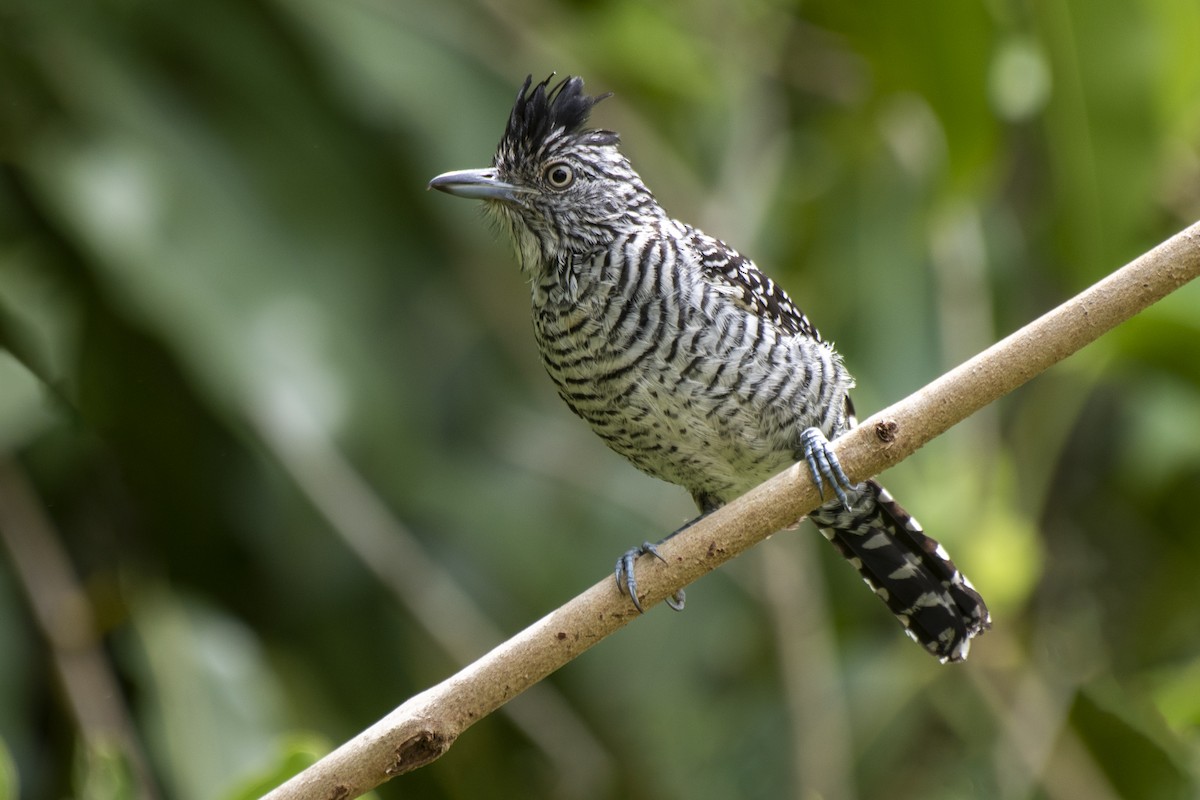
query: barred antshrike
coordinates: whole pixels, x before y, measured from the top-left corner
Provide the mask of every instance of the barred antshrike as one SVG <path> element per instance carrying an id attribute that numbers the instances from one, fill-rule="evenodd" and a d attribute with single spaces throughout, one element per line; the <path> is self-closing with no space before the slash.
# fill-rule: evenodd
<path id="1" fill-rule="evenodd" d="M 612 448 L 645 472 L 687 488 L 704 515 L 803 458 L 819 488 L 829 484 L 836 496 L 809 516 L 902 623 L 907 633 L 943 662 L 966 659 L 971 639 L 991 625 L 985 603 L 936 542 L 874 479 L 852 486 L 827 443 L 856 424 L 847 392 L 855 384 L 841 358 L 782 289 L 730 246 L 668 216 L 619 150 L 616 132 L 585 128 L 592 106 L 609 95 L 586 96 L 581 78 L 571 77 L 551 87 L 549 78 L 531 88 L 531 77 L 521 86 L 491 168 L 446 173 L 433 179 L 429 186 L 458 196 L 483 200 L 489 213 L 512 237 L 520 267 L 531 284 L 534 331 L 544 364 L 565 402 Z M 649 543 L 626 552 L 616 563 L 617 586 L 640 608 L 633 565 L 638 555 L 659 555 Z M 681 593 L 671 605 L 682 607 Z"/>

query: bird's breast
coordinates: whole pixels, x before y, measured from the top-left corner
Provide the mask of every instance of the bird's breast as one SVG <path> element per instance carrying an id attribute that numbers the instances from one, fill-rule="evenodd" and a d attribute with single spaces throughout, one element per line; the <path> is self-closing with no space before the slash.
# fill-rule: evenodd
<path id="1" fill-rule="evenodd" d="M 756 396 L 755 388 L 770 384 L 771 354 L 753 352 L 754 342 L 731 342 L 719 328 L 690 308 L 658 293 L 619 298 L 585 288 L 567 302 L 535 302 L 534 329 L 543 363 L 564 401 L 610 447 L 644 471 L 697 492 L 728 500 L 794 461 L 795 421 L 793 411 L 770 402 L 769 393 Z"/>

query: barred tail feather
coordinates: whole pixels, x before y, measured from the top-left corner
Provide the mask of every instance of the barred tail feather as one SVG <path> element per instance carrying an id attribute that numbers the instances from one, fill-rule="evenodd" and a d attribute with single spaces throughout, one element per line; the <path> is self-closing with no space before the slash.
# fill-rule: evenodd
<path id="1" fill-rule="evenodd" d="M 990 627 L 991 619 L 983 599 L 957 568 L 939 543 L 926 535 L 917 521 L 895 501 L 885 488 L 874 480 L 858 485 L 850 511 L 837 502 L 822 507 L 811 515 L 823 534 L 858 571 L 865 582 L 886 604 L 912 638 L 944 663 L 962 661 L 967 657 L 971 639 Z"/>

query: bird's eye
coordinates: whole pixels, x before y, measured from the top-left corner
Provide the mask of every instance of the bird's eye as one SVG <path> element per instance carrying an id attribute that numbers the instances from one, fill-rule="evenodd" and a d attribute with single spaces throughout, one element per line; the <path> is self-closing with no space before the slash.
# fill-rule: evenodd
<path id="1" fill-rule="evenodd" d="M 547 167 L 544 174 L 547 182 L 555 189 L 563 189 L 570 185 L 574 179 L 574 174 L 572 169 L 567 165 L 563 163 L 556 163 Z"/>

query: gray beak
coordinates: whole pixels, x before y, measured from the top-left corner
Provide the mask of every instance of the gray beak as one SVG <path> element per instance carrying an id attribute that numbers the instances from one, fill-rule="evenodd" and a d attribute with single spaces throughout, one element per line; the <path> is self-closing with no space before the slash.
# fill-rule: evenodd
<path id="1" fill-rule="evenodd" d="M 494 167 L 484 169 L 462 170 L 441 174 L 430 181 L 428 188 L 440 190 L 449 194 L 465 198 L 511 202 L 515 201 L 518 194 L 524 193 L 530 190 L 500 180 Z"/>

